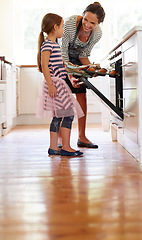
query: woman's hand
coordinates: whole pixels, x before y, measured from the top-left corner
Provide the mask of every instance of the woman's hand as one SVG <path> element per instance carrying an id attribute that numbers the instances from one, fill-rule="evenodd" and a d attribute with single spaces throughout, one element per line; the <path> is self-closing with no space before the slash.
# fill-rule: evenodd
<path id="1" fill-rule="evenodd" d="M 49 85 L 48 88 L 48 93 L 50 97 L 55 98 L 57 95 L 57 91 L 56 87 L 52 84 L 53 85 Z"/>

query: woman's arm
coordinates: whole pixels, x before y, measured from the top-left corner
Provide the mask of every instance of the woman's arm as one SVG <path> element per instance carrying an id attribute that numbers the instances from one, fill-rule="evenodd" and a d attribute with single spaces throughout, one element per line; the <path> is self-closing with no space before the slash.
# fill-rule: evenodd
<path id="1" fill-rule="evenodd" d="M 41 54 L 41 59 L 42 71 L 48 86 L 48 92 L 50 97 L 55 97 L 57 96 L 57 92 L 56 88 L 53 83 L 52 79 L 50 75 L 50 72 L 48 66 L 50 55 L 50 51 L 43 51 Z"/>
<path id="2" fill-rule="evenodd" d="M 89 61 L 88 57 L 83 57 L 85 58 L 79 58 L 79 59 L 82 64 L 83 65 L 87 65 L 92 63 Z"/>
<path id="3" fill-rule="evenodd" d="M 72 16 L 67 19 L 66 20 L 64 26 L 64 32 L 62 36 L 61 43 L 61 49 L 62 55 L 65 61 L 68 62 L 69 62 L 68 48 L 70 43 L 73 42 L 75 35 L 76 31 L 76 27 L 77 15 L 74 15 Z"/>
<path id="4" fill-rule="evenodd" d="M 69 34 L 68 30 L 67 23 L 65 23 L 64 28 L 64 32 L 61 39 L 61 52 L 64 59 L 64 61 L 69 62 L 68 48 L 70 40 Z"/>

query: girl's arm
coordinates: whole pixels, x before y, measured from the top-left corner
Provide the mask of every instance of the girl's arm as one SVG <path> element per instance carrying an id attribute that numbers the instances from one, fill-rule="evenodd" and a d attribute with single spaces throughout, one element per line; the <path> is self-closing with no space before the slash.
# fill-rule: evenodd
<path id="1" fill-rule="evenodd" d="M 50 97 L 55 97 L 57 96 L 57 92 L 56 87 L 55 87 L 51 78 L 49 69 L 48 65 L 50 56 L 50 51 L 43 51 L 41 54 L 41 59 L 42 71 L 48 86 L 48 92 Z"/>

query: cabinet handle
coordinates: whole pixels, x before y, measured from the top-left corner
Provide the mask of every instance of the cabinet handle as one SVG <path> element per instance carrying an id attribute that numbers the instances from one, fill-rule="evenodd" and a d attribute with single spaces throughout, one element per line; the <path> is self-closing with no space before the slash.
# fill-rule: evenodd
<path id="1" fill-rule="evenodd" d="M 134 65 L 135 64 L 137 63 L 135 62 L 129 62 L 125 64 L 120 65 L 123 67 L 130 67 Z"/>
<path id="2" fill-rule="evenodd" d="M 2 90 L 0 90 L 0 103 L 3 103 L 4 101 L 4 91 Z"/>
<path id="3" fill-rule="evenodd" d="M 136 114 L 129 112 L 124 112 L 123 114 L 127 117 L 135 117 L 136 115 Z"/>

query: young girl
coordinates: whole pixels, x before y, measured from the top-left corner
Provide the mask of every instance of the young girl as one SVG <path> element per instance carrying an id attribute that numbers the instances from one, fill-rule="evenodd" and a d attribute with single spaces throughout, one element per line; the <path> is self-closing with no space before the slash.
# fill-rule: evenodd
<path id="1" fill-rule="evenodd" d="M 75 150 L 70 147 L 70 136 L 72 124 L 74 117 L 74 107 L 76 107 L 76 111 L 79 117 L 84 116 L 80 106 L 73 96 L 70 90 L 65 81 L 67 74 L 64 67 L 60 48 L 56 40 L 62 37 L 64 23 L 62 17 L 55 14 L 49 13 L 44 16 L 41 26 L 41 31 L 39 35 L 38 46 L 38 54 L 37 58 L 39 71 L 43 73 L 45 79 L 44 79 L 41 93 L 38 99 L 37 112 L 37 117 L 45 117 L 52 116 L 53 118 L 50 125 L 50 146 L 48 150 L 49 155 L 74 156 L 80 156 L 84 153 Z M 60 150 L 57 145 L 58 137 L 59 129 L 61 133 L 62 143 L 62 149 Z M 44 36 L 46 33 L 46 39 Z"/>

